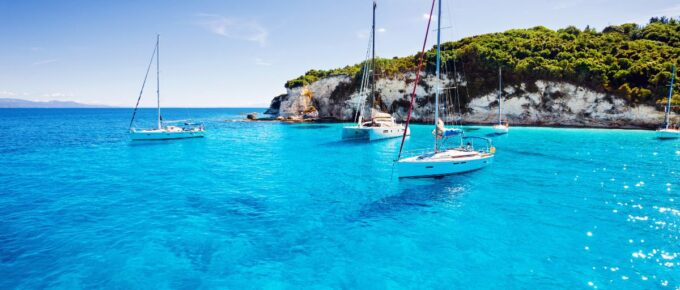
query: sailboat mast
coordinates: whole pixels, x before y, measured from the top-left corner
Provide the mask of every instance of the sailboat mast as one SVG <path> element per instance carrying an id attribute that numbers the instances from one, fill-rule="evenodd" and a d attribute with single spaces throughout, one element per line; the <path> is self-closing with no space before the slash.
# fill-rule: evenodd
<path id="1" fill-rule="evenodd" d="M 162 129 L 162 122 L 160 106 L 160 86 L 159 67 L 160 60 L 159 57 L 159 49 L 160 51 L 159 45 L 159 41 L 160 37 L 158 33 L 157 35 L 156 52 L 157 73 L 157 101 L 158 121 L 158 129 Z"/>
<path id="2" fill-rule="evenodd" d="M 375 106 L 375 97 L 374 93 L 375 85 L 375 33 L 375 21 L 376 9 L 377 5 L 376 1 L 373 1 L 372 22 L 372 33 L 371 31 L 372 37 L 372 46 L 371 69 L 370 73 L 371 85 L 371 90 L 370 94 L 371 98 L 371 108 L 372 110 Z"/>
<path id="3" fill-rule="evenodd" d="M 498 74 L 499 81 L 498 96 L 499 107 L 498 108 L 498 124 L 501 125 L 502 123 L 502 76 L 501 67 L 499 67 Z"/>
<path id="4" fill-rule="evenodd" d="M 440 40 L 441 30 L 441 0 L 439 0 L 438 3 L 437 29 L 437 38 L 436 61 L 436 76 L 435 99 L 435 116 L 434 120 L 435 130 L 437 129 L 437 123 L 439 119 L 439 102 L 440 88 L 441 90 L 440 83 L 440 61 L 441 55 L 440 46 L 441 38 Z M 437 152 L 438 148 L 437 137 L 435 133 L 434 147 L 434 151 Z"/>
<path id="5" fill-rule="evenodd" d="M 668 100 L 665 112 L 664 123 L 665 130 L 666 129 L 668 129 L 670 125 L 670 121 L 671 103 L 673 91 L 673 87 L 675 75 L 676 74 L 675 69 L 675 63 L 672 68 L 672 76 L 670 85 L 669 90 Z"/>

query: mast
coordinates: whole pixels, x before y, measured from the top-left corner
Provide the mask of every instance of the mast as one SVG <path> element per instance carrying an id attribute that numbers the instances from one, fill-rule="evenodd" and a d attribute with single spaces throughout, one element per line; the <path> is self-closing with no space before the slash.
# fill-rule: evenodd
<path id="1" fill-rule="evenodd" d="M 371 108 L 372 110 L 375 106 L 375 98 L 374 94 L 375 82 L 375 73 L 374 75 L 375 69 L 375 17 L 376 9 L 377 5 L 376 1 L 373 1 L 372 22 L 372 46 L 371 69 L 370 73 L 371 85 L 371 90 L 370 94 L 371 98 Z M 371 109 L 370 113 L 372 116 L 372 111 Z"/>
<path id="2" fill-rule="evenodd" d="M 436 61 L 436 77 L 435 100 L 435 116 L 434 121 L 435 131 L 436 133 L 437 127 L 437 123 L 439 119 L 439 107 L 440 83 L 440 57 L 441 59 L 440 52 L 440 44 L 441 38 L 440 40 L 441 30 L 441 0 L 438 0 L 437 33 L 437 38 Z M 434 151 L 437 153 L 438 149 L 437 137 L 435 133 L 434 143 Z"/>
<path id="3" fill-rule="evenodd" d="M 665 112 L 664 123 L 664 129 L 668 129 L 670 125 L 670 121 L 671 103 L 673 91 L 674 78 L 676 73 L 675 72 L 675 63 L 672 68 L 672 75 L 671 82 L 669 87 L 669 91 L 668 100 Z"/>
<path id="4" fill-rule="evenodd" d="M 422 67 L 425 54 L 425 50 L 429 33 L 433 11 L 434 11 L 435 1 L 437 0 L 432 0 L 431 8 L 430 10 L 428 22 L 425 32 L 425 36 L 421 50 L 417 68 L 415 72 L 416 74 L 415 80 L 412 92 L 404 130 L 400 144 L 397 160 L 401 160 L 401 155 L 403 151 L 403 147 L 407 132 L 409 127 L 411 115 L 413 110 L 413 105 L 416 97 L 417 85 L 420 79 L 420 74 Z"/>
<path id="5" fill-rule="evenodd" d="M 158 33 L 157 35 L 156 51 L 157 77 L 157 100 L 158 120 L 158 129 L 162 129 L 162 122 L 160 106 L 160 86 L 159 67 L 159 61 L 160 63 L 159 54 L 159 49 L 160 51 L 159 44 L 159 39 L 160 37 Z"/>
<path id="6" fill-rule="evenodd" d="M 501 67 L 499 66 L 498 74 L 499 76 L 499 80 L 498 99 L 499 104 L 498 111 L 498 119 L 499 125 L 502 125 L 502 82 L 501 71 Z"/>

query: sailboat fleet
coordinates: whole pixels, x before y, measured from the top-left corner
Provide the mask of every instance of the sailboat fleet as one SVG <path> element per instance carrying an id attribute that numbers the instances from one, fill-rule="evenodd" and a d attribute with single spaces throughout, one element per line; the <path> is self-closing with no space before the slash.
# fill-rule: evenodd
<path id="1" fill-rule="evenodd" d="M 405 124 L 399 124 L 391 114 L 376 109 L 375 52 L 375 14 L 377 5 L 374 0 L 372 23 L 368 49 L 362 70 L 362 78 L 358 92 L 356 107 L 355 124 L 342 127 L 342 140 L 366 140 L 370 141 L 402 137 L 395 164 L 398 170 L 399 178 L 412 178 L 435 177 L 457 174 L 478 170 L 492 164 L 496 151 L 490 138 L 467 136 L 461 128 L 447 126 L 440 116 L 440 95 L 442 91 L 441 58 L 441 21 L 437 21 L 435 106 L 432 136 L 433 140 L 431 148 L 408 152 L 403 151 L 404 145 L 410 133 L 409 127 L 417 88 L 420 79 L 428 36 L 436 3 L 438 20 L 441 19 L 441 0 L 432 0 L 429 18 L 411 95 L 409 108 Z M 152 56 L 148 66 L 129 126 L 129 134 L 132 141 L 149 140 L 166 140 L 205 137 L 204 124 L 182 121 L 164 121 L 161 114 L 160 95 L 160 73 L 159 54 L 160 37 L 157 36 Z M 134 126 L 135 119 L 147 79 L 154 60 L 156 64 L 156 105 L 157 116 L 155 128 L 140 129 Z M 673 67 L 663 125 L 657 131 L 657 139 L 680 139 L 680 128 L 671 126 L 671 104 L 675 74 L 675 64 Z M 509 121 L 503 119 L 503 98 L 502 71 L 499 66 L 498 73 L 499 86 L 497 95 L 498 109 L 498 120 L 491 128 L 496 135 L 508 134 L 509 130 Z"/>

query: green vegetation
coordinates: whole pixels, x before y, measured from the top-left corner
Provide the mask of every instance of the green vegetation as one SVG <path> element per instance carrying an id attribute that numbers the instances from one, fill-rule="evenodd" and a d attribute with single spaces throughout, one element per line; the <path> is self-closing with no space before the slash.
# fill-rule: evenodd
<path id="1" fill-rule="evenodd" d="M 680 19 L 654 17 L 648 25 L 626 24 L 607 27 L 600 32 L 588 27 L 582 30 L 572 26 L 554 31 L 541 26 L 528 29 L 517 29 L 465 38 L 458 41 L 444 43 L 441 49 L 444 70 L 452 71 L 455 64 L 459 73 L 463 73 L 471 93 L 485 93 L 494 90 L 497 83 L 497 68 L 502 66 L 504 82 L 508 84 L 533 81 L 538 79 L 570 82 L 598 91 L 616 94 L 635 104 L 655 104 L 667 96 L 672 64 L 677 63 L 680 57 Z M 376 74 L 380 77 L 393 77 L 399 74 L 416 70 L 417 55 L 390 59 L 378 58 L 376 64 Z M 287 88 L 305 85 L 329 75 L 346 74 L 360 79 L 362 62 L 354 65 L 328 71 L 312 70 L 301 76 L 286 83 Z M 435 68 L 435 49 L 426 52 L 426 71 L 432 73 Z M 680 104 L 679 86 L 676 82 L 674 101 Z"/>

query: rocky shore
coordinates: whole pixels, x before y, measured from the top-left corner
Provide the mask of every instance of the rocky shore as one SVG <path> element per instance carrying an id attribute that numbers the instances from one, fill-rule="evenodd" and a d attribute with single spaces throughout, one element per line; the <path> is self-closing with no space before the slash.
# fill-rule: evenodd
<path id="1" fill-rule="evenodd" d="M 663 109 L 647 105 L 629 105 L 624 99 L 614 95 L 595 91 L 573 83 L 540 80 L 509 84 L 503 87 L 504 102 L 503 106 L 504 116 L 512 125 L 608 128 L 639 128 L 652 129 L 657 127 L 663 119 Z M 318 80 L 306 86 L 288 88 L 287 93 L 274 97 L 266 113 L 274 119 L 296 121 L 332 121 L 343 122 L 352 121 L 356 112 L 356 104 L 359 100 L 358 90 L 353 78 L 347 75 L 332 75 Z M 458 99 L 451 94 L 441 97 L 445 102 L 448 97 L 446 121 L 451 121 L 459 116 L 456 112 L 462 112 L 462 122 L 468 124 L 489 124 L 498 119 L 497 111 L 498 107 L 496 92 L 480 95 L 465 95 L 465 82 L 459 80 Z M 383 78 L 376 81 L 376 106 L 393 115 L 397 120 L 404 121 L 408 110 L 410 95 L 415 77 L 415 73 L 409 73 L 397 78 Z M 412 121 L 421 123 L 433 121 L 435 78 L 431 75 L 424 75 L 417 87 Z M 447 88 L 449 92 L 454 92 L 454 80 L 444 76 L 442 86 Z M 460 104 L 460 110 L 456 107 Z"/>

